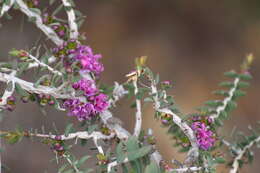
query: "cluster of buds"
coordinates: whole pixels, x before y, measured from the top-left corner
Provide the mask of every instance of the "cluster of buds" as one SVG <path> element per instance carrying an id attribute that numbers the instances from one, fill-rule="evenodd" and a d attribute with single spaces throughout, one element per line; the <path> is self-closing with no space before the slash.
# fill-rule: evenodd
<path id="1" fill-rule="evenodd" d="M 28 60 L 28 56 L 29 56 L 28 52 L 27 52 L 24 50 L 19 50 L 13 49 L 13 50 L 9 52 L 9 54 L 15 57 L 16 57 L 20 58 L 18 59 L 22 61 L 27 61 Z"/>
<path id="2" fill-rule="evenodd" d="M 107 157 L 103 154 L 100 153 L 96 155 L 97 159 L 98 159 L 98 163 L 96 164 L 101 165 L 105 165 L 109 163 L 109 161 Z"/>
<path id="3" fill-rule="evenodd" d="M 168 114 L 161 114 L 160 119 L 161 117 L 161 123 L 166 126 L 167 126 L 171 123 L 169 122 L 172 122 L 172 116 Z"/>
<path id="4" fill-rule="evenodd" d="M 5 109 L 9 111 L 13 111 L 15 109 L 15 105 L 16 99 L 14 96 L 11 96 L 7 98 L 7 104 L 5 105 Z"/>
<path id="5" fill-rule="evenodd" d="M 111 133 L 111 131 L 107 126 L 103 125 L 102 126 L 100 129 L 101 133 L 103 133 L 105 135 L 109 136 Z"/>
<path id="6" fill-rule="evenodd" d="M 50 106 L 55 104 L 55 102 L 50 95 L 40 94 L 28 94 L 27 96 L 23 96 L 21 97 L 21 101 L 24 103 L 28 103 L 30 101 L 35 102 L 33 101 L 38 101 L 38 103 L 42 106 L 46 106 L 47 104 L 50 105 Z"/>
<path id="7" fill-rule="evenodd" d="M 54 24 L 50 27 L 57 33 L 58 36 L 63 38 L 65 36 L 68 29 L 68 26 L 64 24 L 65 25 L 61 24 Z"/>
<path id="8" fill-rule="evenodd" d="M 171 88 L 171 82 L 167 80 L 166 81 L 162 81 L 161 83 L 161 87 L 164 89 L 168 89 Z"/>
<path id="9" fill-rule="evenodd" d="M 161 160 L 160 162 L 160 166 L 163 170 L 168 171 L 172 170 L 171 169 L 171 167 L 165 162 L 167 161 Z"/>
<path id="10" fill-rule="evenodd" d="M 59 37 L 65 38 L 66 34 L 68 30 L 68 26 L 67 24 L 63 24 L 59 23 L 55 16 L 51 16 L 47 13 L 44 13 L 42 17 L 43 23 L 50 26 L 56 33 Z"/>
<path id="11" fill-rule="evenodd" d="M 150 145 L 155 145 L 156 143 L 156 139 L 154 135 L 153 134 L 152 129 L 148 129 L 148 131 L 146 134 L 144 131 L 143 135 L 142 135 L 139 137 L 143 144 L 144 143 Z"/>
<path id="12" fill-rule="evenodd" d="M 54 99 L 53 101 L 50 95 L 40 94 L 38 95 L 37 96 L 39 100 L 40 105 L 42 106 L 46 106 L 47 104 L 50 105 L 54 105 L 55 104 Z"/>
<path id="13" fill-rule="evenodd" d="M 61 138 L 61 136 L 56 136 L 54 141 L 53 139 L 51 146 L 52 144 L 51 149 L 51 150 L 58 154 L 58 155 L 62 156 L 64 154 L 65 150 L 64 146 L 64 142 Z"/>
<path id="14" fill-rule="evenodd" d="M 26 3 L 29 8 L 34 8 L 38 7 L 40 3 L 39 0 L 26 0 Z"/>

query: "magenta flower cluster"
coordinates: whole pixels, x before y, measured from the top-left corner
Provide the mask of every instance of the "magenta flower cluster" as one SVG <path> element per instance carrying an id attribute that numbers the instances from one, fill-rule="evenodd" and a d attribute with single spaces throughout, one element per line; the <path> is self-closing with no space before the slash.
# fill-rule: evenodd
<path id="1" fill-rule="evenodd" d="M 76 61 L 78 62 L 80 67 L 81 71 L 85 72 L 90 73 L 90 72 L 96 75 L 99 75 L 104 69 L 103 64 L 98 61 L 102 57 L 101 54 L 94 54 L 92 50 L 89 46 L 83 45 L 82 45 L 75 40 L 70 40 L 66 42 L 61 46 L 53 49 L 55 55 L 63 59 L 64 65 L 67 69 L 68 68 Z"/>
<path id="2" fill-rule="evenodd" d="M 83 95 L 86 97 L 87 101 L 86 103 L 82 102 L 78 99 L 68 99 L 64 102 L 63 106 L 67 109 L 69 110 L 69 116 L 75 116 L 77 117 L 79 121 L 91 119 L 94 116 L 100 113 L 105 110 L 108 106 L 108 96 L 102 93 L 99 93 L 99 91 L 96 87 L 94 81 L 85 79 L 82 79 L 77 82 L 75 82 L 72 86 L 74 89 L 83 92 Z"/>
<path id="3" fill-rule="evenodd" d="M 63 105 L 69 112 L 69 116 L 76 116 L 79 121 L 91 119 L 94 116 L 100 113 L 105 110 L 108 106 L 108 98 L 106 94 L 100 93 L 99 89 L 97 88 L 94 80 L 82 78 L 78 81 L 72 84 L 72 86 L 80 95 L 86 97 L 86 102 L 83 102 L 78 99 L 66 99 Z M 99 54 L 94 54 L 92 50 L 89 46 L 82 45 L 75 40 L 70 40 L 66 42 L 61 46 L 53 49 L 54 55 L 61 58 L 65 67 L 67 72 L 76 74 L 75 73 L 79 72 L 82 74 L 91 73 L 95 75 L 99 75 L 104 69 L 103 64 L 98 61 L 102 56 Z"/>
<path id="4" fill-rule="evenodd" d="M 99 62 L 99 60 L 102 56 L 99 54 L 94 54 L 92 50 L 89 46 L 81 45 L 79 45 L 75 53 L 75 59 L 79 60 L 81 64 L 83 70 L 87 72 L 92 72 L 98 75 L 99 74 L 104 70 L 104 69 L 103 65 Z"/>
<path id="5" fill-rule="evenodd" d="M 209 128 L 209 126 L 204 123 L 206 122 L 196 121 L 194 122 L 193 122 L 191 127 L 194 131 L 195 133 L 197 138 L 197 142 L 199 146 L 202 150 L 207 150 L 214 146 L 215 141 L 214 134 Z"/>

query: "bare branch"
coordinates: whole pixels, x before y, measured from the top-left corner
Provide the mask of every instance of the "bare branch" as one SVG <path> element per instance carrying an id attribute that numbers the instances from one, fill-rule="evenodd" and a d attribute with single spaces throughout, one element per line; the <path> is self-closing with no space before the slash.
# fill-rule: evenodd
<path id="1" fill-rule="evenodd" d="M 38 60 L 37 58 L 30 54 L 28 54 L 29 58 L 33 59 L 39 66 L 45 67 L 51 72 L 60 76 L 62 76 L 62 73 L 54 69 L 48 65 Z M 30 64 L 28 68 L 32 68 L 33 64 Z"/>
<path id="2" fill-rule="evenodd" d="M 68 17 L 68 21 L 70 29 L 70 38 L 73 39 L 77 39 L 79 34 L 78 31 L 78 27 L 76 21 L 76 16 L 74 11 L 72 7 L 72 5 L 69 0 L 62 0 L 63 4 L 64 5 L 66 9 L 65 8 Z"/>
<path id="3" fill-rule="evenodd" d="M 86 97 L 74 97 L 76 96 L 72 93 L 65 93 L 65 94 L 60 91 L 61 89 L 60 87 L 58 88 L 49 87 L 40 85 L 37 87 L 35 87 L 33 83 L 29 82 L 26 81 L 8 74 L 0 72 L 0 81 L 4 82 L 13 81 L 14 83 L 18 83 L 21 87 L 23 89 L 30 93 L 43 94 L 50 95 L 56 98 L 65 99 L 71 98 L 75 98 L 80 100 L 84 102 L 86 101 L 85 98 Z"/>
<path id="4" fill-rule="evenodd" d="M 7 85 L 10 81 L 11 83 L 11 89 L 9 88 L 6 89 L 1 99 L 0 106 L 0 107 L 6 105 L 7 103 L 7 99 L 13 94 L 15 87 L 15 83 L 12 79 L 15 77 L 16 73 L 16 71 L 12 71 L 10 75 L 10 79 L 9 79 L 6 81 Z"/>
<path id="5" fill-rule="evenodd" d="M 141 131 L 142 120 L 141 109 L 141 103 L 140 99 L 136 98 L 136 121 L 134 130 L 134 134 L 133 135 L 138 137 Z M 134 91 L 137 98 L 138 91 L 137 80 L 134 80 L 133 82 L 134 88 L 135 86 L 135 91 Z"/>

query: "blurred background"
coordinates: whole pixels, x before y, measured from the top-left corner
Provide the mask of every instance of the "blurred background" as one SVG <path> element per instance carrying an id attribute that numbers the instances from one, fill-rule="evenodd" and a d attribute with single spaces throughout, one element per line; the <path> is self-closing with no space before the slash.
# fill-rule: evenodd
<path id="1" fill-rule="evenodd" d="M 256 0 L 244 1 L 232 0 L 226 1 L 206 0 L 189 1 L 185 0 L 87 0 L 78 0 L 77 4 L 80 11 L 87 16 L 86 21 L 80 31 L 86 33 L 87 40 L 86 44 L 90 45 L 96 52 L 103 55 L 102 61 L 105 66 L 105 71 L 102 75 L 102 82 L 112 85 L 114 81 L 122 82 L 126 80 L 125 75 L 134 68 L 134 58 L 144 55 L 148 56 L 148 64 L 154 72 L 159 73 L 162 80 L 171 80 L 174 87 L 170 92 L 174 97 L 181 111 L 185 113 L 192 113 L 196 107 L 201 106 L 204 101 L 216 98 L 211 92 L 218 89 L 218 83 L 226 79 L 222 73 L 232 69 L 238 70 L 243 59 L 248 53 L 253 53 L 256 58 L 251 72 L 254 77 L 251 86 L 247 91 L 247 96 L 240 99 L 236 110 L 232 112 L 233 118 L 227 121 L 221 132 L 229 139 L 229 134 L 233 128 L 247 132 L 247 125 L 257 126 L 256 122 L 259 120 L 260 112 L 259 100 L 260 96 L 260 62 L 259 58 L 260 52 L 258 48 L 260 41 L 260 1 Z M 2 155 L 4 164 L 10 168 L 9 172 L 13 173 L 52 172 L 57 172 L 58 164 L 49 161 L 55 156 L 48 147 L 36 140 L 32 141 L 24 139 L 21 143 L 13 145 L 4 145 L 5 151 Z M 15 111 L 6 115 L 0 126 L 2 130 L 14 130 L 18 125 L 25 129 L 40 129 L 44 127 L 46 132 L 53 129 L 53 122 L 59 131 L 63 133 L 66 123 L 71 122 L 78 123 L 76 119 L 66 117 L 66 113 L 58 112 L 51 108 L 46 110 L 47 116 L 43 115 L 39 109 L 33 104 L 18 104 Z M 32 24 L 27 22 L 23 23 L 24 18 L 19 11 L 12 11 L 13 20 L 6 20 L 0 19 L 2 26 L 0 32 L 0 53 L 1 61 L 7 60 L 7 52 L 12 48 L 23 49 L 32 47 L 39 35 L 39 31 Z M 182 158 L 172 146 L 173 142 L 165 133 L 166 129 L 160 127 L 160 123 L 153 120 L 153 112 L 150 106 L 145 106 L 143 112 L 144 123 L 143 129 L 152 128 L 157 139 L 157 148 L 168 162 L 173 158 Z M 134 110 L 129 109 L 129 101 L 119 103 L 115 116 L 121 119 L 128 130 L 132 131 L 134 124 Z M 259 173 L 260 152 L 256 150 L 254 163 L 241 169 L 241 173 Z M 92 153 L 85 147 L 78 147 L 73 150 L 77 153 Z M 227 172 L 225 167 L 218 172 Z M 1 89 L 5 86 L 1 83 Z"/>

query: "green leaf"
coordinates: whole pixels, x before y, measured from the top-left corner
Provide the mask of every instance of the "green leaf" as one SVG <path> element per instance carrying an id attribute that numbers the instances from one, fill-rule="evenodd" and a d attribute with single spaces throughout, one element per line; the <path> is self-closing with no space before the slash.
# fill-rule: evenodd
<path id="1" fill-rule="evenodd" d="M 225 159 L 221 157 L 218 157 L 214 159 L 215 162 L 219 164 L 221 164 L 225 163 Z"/>
<path id="2" fill-rule="evenodd" d="M 155 84 L 158 84 L 160 80 L 159 74 L 158 73 L 155 77 Z"/>
<path id="3" fill-rule="evenodd" d="M 220 86 L 223 87 L 228 87 L 229 88 L 234 87 L 234 83 L 233 82 L 229 82 L 225 81 L 227 82 L 222 82 L 218 85 Z"/>
<path id="4" fill-rule="evenodd" d="M 53 11 L 52 16 L 56 16 L 62 9 L 63 8 L 63 4 L 61 4 Z"/>
<path id="5" fill-rule="evenodd" d="M 28 67 L 30 63 L 28 62 L 21 62 L 23 63 L 19 63 L 18 68 L 19 66 L 19 73 L 17 74 L 22 74 Z"/>
<path id="6" fill-rule="evenodd" d="M 29 96 L 29 94 L 26 90 L 22 89 L 22 87 L 17 83 L 16 82 L 15 87 L 16 92 L 22 96 Z"/>
<path id="7" fill-rule="evenodd" d="M 155 162 L 152 161 L 149 165 L 146 166 L 145 171 L 144 173 L 160 173 L 160 169 Z"/>
<path id="8" fill-rule="evenodd" d="M 74 130 L 73 127 L 73 123 L 71 123 L 67 125 L 65 129 L 65 132 L 64 133 L 66 137 L 67 137 L 69 133 L 70 133 Z"/>
<path id="9" fill-rule="evenodd" d="M 96 124 L 88 126 L 88 133 L 91 133 L 99 127 L 97 126 L 99 125 Z"/>
<path id="10" fill-rule="evenodd" d="M 222 102 L 217 100 L 212 100 L 214 101 L 208 101 L 204 103 L 209 106 L 215 107 L 223 105 L 223 103 Z"/>
<path id="11" fill-rule="evenodd" d="M 150 97 L 146 97 L 145 99 L 144 97 L 144 102 L 153 102 L 153 99 Z"/>
<path id="12" fill-rule="evenodd" d="M 40 83 L 46 79 L 48 79 L 49 75 L 45 75 L 41 76 L 34 84 L 34 88 L 35 86 L 37 88 L 40 84 Z"/>
<path id="13" fill-rule="evenodd" d="M 123 173 L 129 173 L 128 169 L 126 165 L 127 164 L 122 164 L 122 169 Z"/>
<path id="14" fill-rule="evenodd" d="M 91 156 L 85 155 L 87 156 L 83 156 L 78 162 L 76 166 L 79 167 L 88 160 Z"/>
<path id="15" fill-rule="evenodd" d="M 129 137 L 126 143 L 127 150 L 128 152 L 135 151 L 139 148 L 138 140 L 137 137 L 133 136 Z"/>
<path id="16" fill-rule="evenodd" d="M 19 50 L 13 49 L 10 51 L 9 52 L 10 55 L 15 57 L 19 56 L 20 52 Z"/>
<path id="17" fill-rule="evenodd" d="M 240 74 L 239 77 L 240 79 L 245 80 L 251 80 L 252 78 L 253 77 L 249 74 Z"/>
<path id="18" fill-rule="evenodd" d="M 142 173 L 142 165 L 140 161 L 141 160 L 134 160 L 136 161 L 131 161 L 130 164 L 132 168 L 132 171 L 130 172 L 137 173 Z"/>
<path id="19" fill-rule="evenodd" d="M 68 166 L 68 164 L 65 164 L 58 169 L 58 173 L 62 173 Z"/>
<path id="20" fill-rule="evenodd" d="M 4 4 L 5 4 L 9 6 L 11 3 L 11 1 L 9 0 L 4 0 Z"/>
<path id="21" fill-rule="evenodd" d="M 40 9 L 36 8 L 30 8 L 31 11 L 39 15 L 41 15 L 41 13 Z"/>
<path id="22" fill-rule="evenodd" d="M 132 161 L 145 156 L 146 155 L 151 151 L 152 147 L 150 146 L 145 146 L 141 148 L 133 151 L 128 152 L 127 154 L 129 161 Z"/>
<path id="23" fill-rule="evenodd" d="M 214 91 L 214 94 L 223 96 L 228 97 L 229 95 L 230 94 L 226 91 L 220 90 L 216 91 Z"/>
<path id="24" fill-rule="evenodd" d="M 224 74 L 225 76 L 233 78 L 238 77 L 238 74 L 234 71 L 228 71 L 230 72 L 225 72 Z"/>
<path id="25" fill-rule="evenodd" d="M 121 142 L 117 145 L 116 150 L 116 158 L 118 163 L 122 163 L 126 157 L 126 155 L 124 151 L 123 150 L 123 142 Z"/>
<path id="26" fill-rule="evenodd" d="M 246 92 L 240 90 L 236 90 L 234 93 L 234 96 L 237 97 L 245 96 L 246 94 Z"/>
<path id="27" fill-rule="evenodd" d="M 246 88 L 250 86 L 251 85 L 247 82 L 241 81 L 239 81 L 238 86 L 238 88 Z"/>

